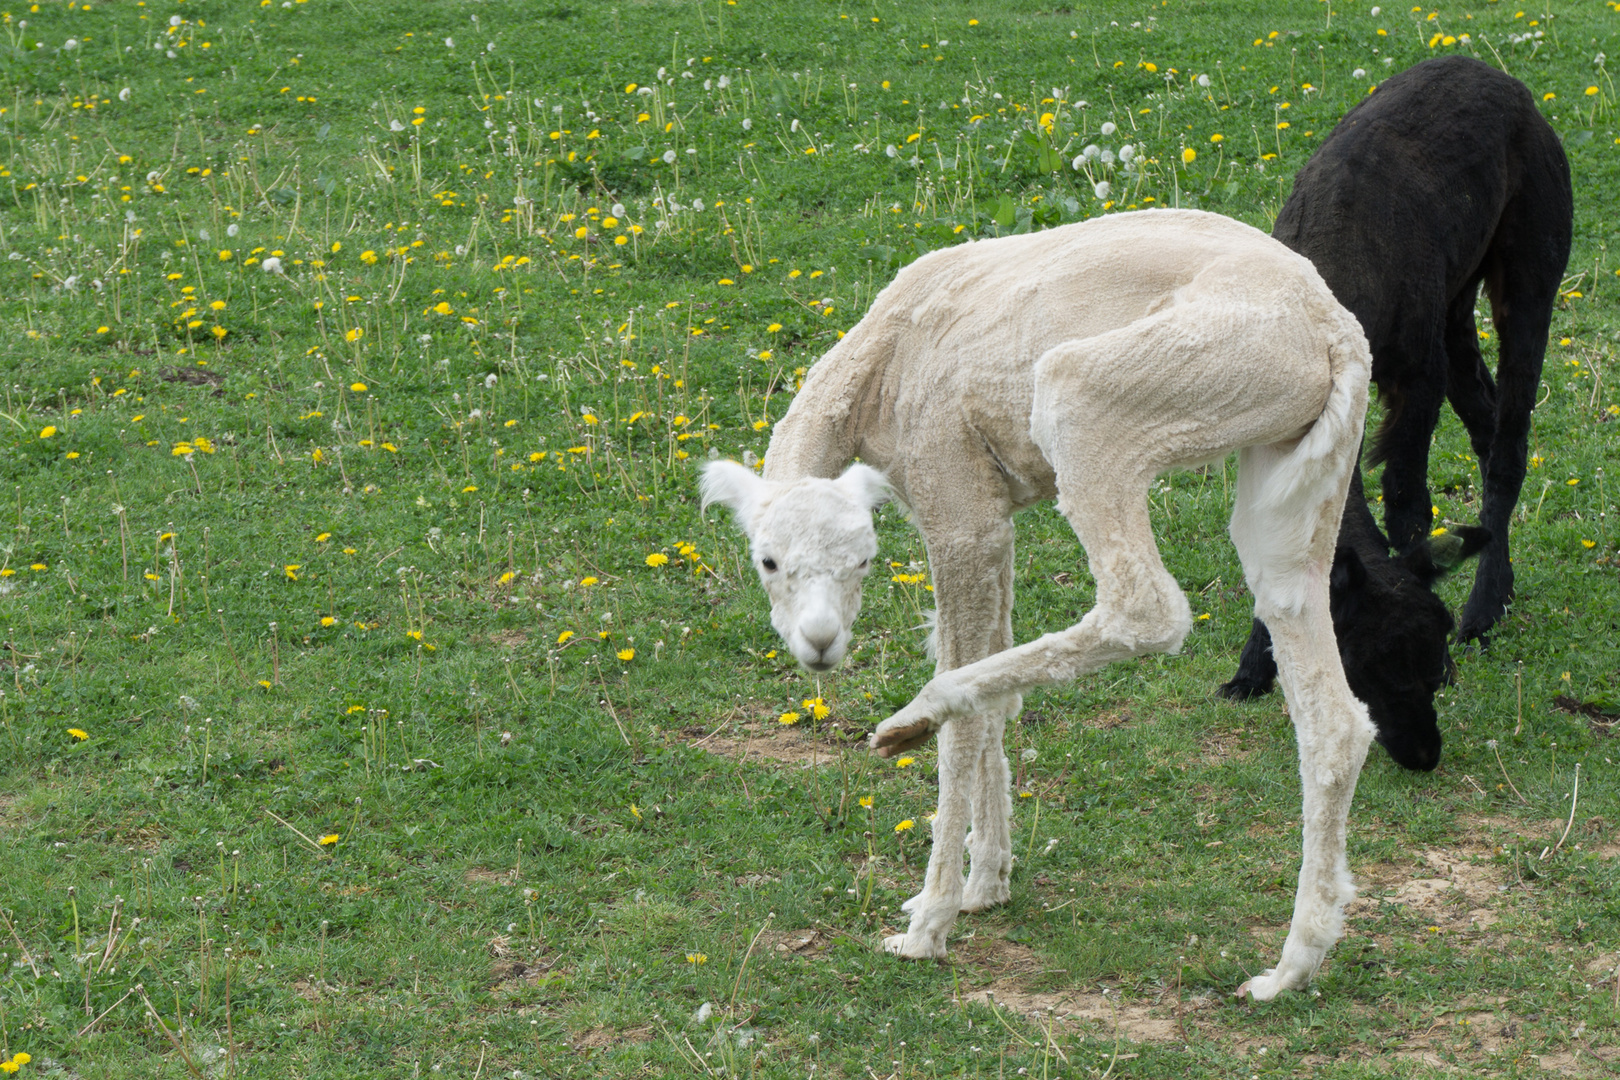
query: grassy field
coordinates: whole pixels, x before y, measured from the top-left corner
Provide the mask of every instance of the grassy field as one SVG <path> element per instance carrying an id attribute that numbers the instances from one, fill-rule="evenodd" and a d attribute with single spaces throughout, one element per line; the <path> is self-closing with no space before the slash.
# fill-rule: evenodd
<path id="1" fill-rule="evenodd" d="M 1173 0 L 1128 6 L 729 0 L 623 3 L 49 0 L 0 13 L 0 354 L 4 359 L 0 643 L 1 1049 L 20 1077 L 1144 1076 L 1611 1075 L 1620 1065 L 1617 558 L 1607 483 L 1620 400 L 1608 377 L 1620 335 L 1620 132 L 1603 52 L 1620 41 L 1620 5 L 1591 0 L 1422 7 Z M 1300 166 L 1344 111 L 1390 72 L 1450 51 L 1475 54 L 1526 81 L 1567 146 L 1577 189 L 1575 247 L 1554 325 L 1514 543 L 1520 595 L 1488 651 L 1459 653 L 1460 677 L 1441 702 L 1446 760 L 1432 776 L 1402 772 L 1375 747 L 1352 809 L 1350 855 L 1364 892 L 1314 989 L 1256 1007 L 1230 991 L 1278 954 L 1299 861 L 1296 753 L 1279 697 L 1234 706 L 1211 692 L 1233 669 L 1252 606 L 1225 532 L 1232 466 L 1166 478 L 1153 499 L 1166 557 L 1200 618 L 1181 657 L 1146 659 L 1031 698 L 1008 744 L 1017 772 L 1013 903 L 959 922 L 949 964 L 900 963 L 875 949 L 926 864 L 933 753 L 902 769 L 867 756 L 858 739 L 923 684 L 927 576 L 919 539 L 890 507 L 850 663 L 834 677 L 810 678 L 779 650 L 742 544 L 722 512 L 698 514 L 694 467 L 711 456 L 760 455 L 799 378 L 903 263 L 939 246 L 1139 207 L 1200 206 L 1268 228 Z M 1049 506 L 1019 519 L 1020 640 L 1076 620 L 1092 591 L 1073 533 Z M 1439 520 L 1473 522 L 1479 478 L 1460 427 L 1447 412 L 1430 463 Z"/>

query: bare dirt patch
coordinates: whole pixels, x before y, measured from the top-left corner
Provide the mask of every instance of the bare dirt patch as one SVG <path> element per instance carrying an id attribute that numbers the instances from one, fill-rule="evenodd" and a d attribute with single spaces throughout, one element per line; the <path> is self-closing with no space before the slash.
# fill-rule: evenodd
<path id="1" fill-rule="evenodd" d="M 465 871 L 463 875 L 463 883 L 470 886 L 510 886 L 515 884 L 517 879 L 517 870 L 497 871 L 483 868 L 475 867 Z"/>
<path id="2" fill-rule="evenodd" d="M 492 961 L 490 972 L 490 989 L 493 994 L 511 993 L 527 987 L 537 986 L 554 978 L 553 971 L 560 959 L 543 946 L 520 949 L 515 947 L 508 936 L 502 935 L 491 939 L 488 948 Z"/>
<path id="3" fill-rule="evenodd" d="M 1347 907 L 1347 915 L 1369 914 L 1388 904 L 1400 905 L 1425 922 L 1442 929 L 1466 929 L 1485 930 L 1497 921 L 1505 869 L 1492 860 L 1492 850 L 1482 845 L 1467 845 L 1451 848 L 1427 848 L 1418 850 L 1416 864 L 1382 863 L 1363 868 L 1357 875 L 1362 894 Z"/>
<path id="4" fill-rule="evenodd" d="M 1242 760 L 1250 756 L 1254 751 L 1253 745 L 1255 741 L 1251 735 L 1246 741 L 1244 731 L 1222 732 L 1211 731 L 1201 739 L 1198 763 L 1205 766 L 1218 766 L 1228 762 Z"/>
<path id="5" fill-rule="evenodd" d="M 700 729 L 687 729 L 681 733 L 688 745 L 733 760 L 786 765 L 798 768 L 812 768 L 837 764 L 842 752 L 860 746 L 859 735 L 846 739 L 840 730 L 823 733 L 801 726 L 753 722 L 743 724 L 727 732 L 705 732 Z"/>
<path id="6" fill-rule="evenodd" d="M 1121 1038 L 1138 1043 L 1169 1043 L 1183 1041 L 1178 1021 L 1169 1012 L 1139 1000 L 1126 1000 L 1114 990 L 1107 994 L 1070 991 L 1047 993 L 1033 993 L 1004 986 L 987 988 L 968 995 L 966 1000 L 1017 1013 L 1043 1024 L 1062 1025 L 1102 1037 L 1113 1037 L 1116 1031 Z"/>
<path id="7" fill-rule="evenodd" d="M 520 629 L 504 629 L 487 635 L 490 643 L 499 647 L 510 649 L 515 648 L 525 643 L 529 637 L 528 632 Z"/>
<path id="8" fill-rule="evenodd" d="M 591 1029 L 575 1037 L 572 1048 L 576 1051 L 588 1051 L 634 1043 L 645 1043 L 652 1040 L 652 1028 L 645 1026 L 620 1029 L 601 1027 Z"/>
<path id="9" fill-rule="evenodd" d="M 1120 1038 L 1140 1043 L 1165 1043 L 1182 1041 L 1181 1026 L 1171 1009 L 1143 999 L 1126 999 L 1117 991 L 1100 992 L 1075 988 L 1046 991 L 1031 990 L 1030 985 L 1041 974 L 1062 974 L 1044 969 L 1035 953 L 1027 946 L 990 935 L 975 935 L 955 944 L 954 950 L 968 970 L 963 981 L 982 983 L 962 999 L 1033 1020 L 1041 1025 L 1061 1026 L 1075 1032 L 1110 1038 L 1117 1032 Z"/>
<path id="10" fill-rule="evenodd" d="M 755 951 L 762 955 L 769 955 L 784 959 L 799 959 L 812 960 L 824 955 L 831 947 L 833 939 L 816 928 L 793 930 L 767 931 L 761 934 L 755 945 Z"/>
<path id="11" fill-rule="evenodd" d="M 215 397 L 223 396 L 222 386 L 225 380 L 224 376 L 215 372 L 197 368 L 174 367 L 158 371 L 159 377 L 168 382 L 197 386 L 206 386 L 212 389 Z"/>

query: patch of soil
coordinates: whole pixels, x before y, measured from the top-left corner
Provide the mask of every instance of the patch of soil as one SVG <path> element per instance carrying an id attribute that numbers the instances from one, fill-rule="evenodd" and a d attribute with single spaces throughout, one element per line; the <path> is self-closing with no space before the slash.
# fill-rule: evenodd
<path id="1" fill-rule="evenodd" d="M 519 950 L 513 946 L 508 935 L 499 935 L 489 942 L 488 948 L 493 961 L 490 971 L 490 989 L 493 994 L 511 993 L 528 986 L 534 986 L 549 980 L 560 958 L 551 955 L 543 945 L 536 949 Z"/>
<path id="2" fill-rule="evenodd" d="M 517 870 L 497 871 L 475 867 L 463 872 L 463 882 L 470 886 L 482 886 L 487 885 L 510 886 L 515 884 L 517 879 Z"/>
<path id="3" fill-rule="evenodd" d="M 1567 695 L 1557 695 L 1553 701 L 1555 707 L 1565 712 L 1585 717 L 1593 734 L 1602 737 L 1611 737 L 1620 732 L 1620 713 L 1603 703 L 1580 701 Z"/>
<path id="4" fill-rule="evenodd" d="M 821 733 L 807 727 L 754 722 L 741 725 L 728 734 L 705 732 L 695 727 L 682 730 L 683 740 L 690 746 L 736 761 L 770 762 L 800 768 L 810 768 L 835 765 L 844 751 L 862 746 L 858 733 L 847 741 L 839 730 Z"/>
<path id="5" fill-rule="evenodd" d="M 1503 868 L 1490 861 L 1490 850 L 1476 845 L 1449 849 L 1428 848 L 1417 851 L 1419 865 L 1377 864 L 1363 869 L 1360 875 L 1362 894 L 1345 909 L 1348 916 L 1370 913 L 1387 904 L 1399 904 L 1423 921 L 1443 929 L 1486 929 L 1497 921 L 1496 909 L 1504 882 Z"/>
<path id="6" fill-rule="evenodd" d="M 515 648 L 525 643 L 529 637 L 528 632 L 515 628 L 493 632 L 487 636 L 491 644 L 508 649 Z"/>
<path id="7" fill-rule="evenodd" d="M 1206 766 L 1217 766 L 1232 761 L 1244 760 L 1254 752 L 1253 744 L 1255 741 L 1251 735 L 1247 741 L 1252 745 L 1245 745 L 1245 732 L 1209 732 L 1200 741 L 1200 752 L 1197 759 L 1199 764 Z"/>
<path id="8" fill-rule="evenodd" d="M 1171 1010 L 1140 1000 L 1125 1000 L 1117 990 L 1103 992 L 1072 989 L 1039 992 L 1029 987 L 1036 977 L 1046 972 L 1032 948 L 994 935 L 976 934 L 954 943 L 952 949 L 965 968 L 964 983 L 982 983 L 962 1000 L 1018 1014 L 1043 1026 L 1060 1024 L 1075 1031 L 1111 1039 L 1117 1031 L 1120 1038 L 1140 1043 L 1165 1043 L 1182 1041 L 1181 1028 Z"/>
<path id="9" fill-rule="evenodd" d="M 645 1043 L 652 1040 L 652 1028 L 645 1026 L 623 1029 L 611 1029 L 604 1026 L 591 1029 L 575 1037 L 572 1048 L 576 1051 L 588 1051 L 634 1043 Z"/>
<path id="10" fill-rule="evenodd" d="M 997 981 L 1006 981 L 1033 975 L 1041 970 L 1040 961 L 1030 947 L 993 934 L 973 932 L 950 946 L 961 963 L 971 968 L 973 976 L 981 978 L 987 976 Z"/>
<path id="11" fill-rule="evenodd" d="M 802 929 L 798 930 L 767 931 L 761 934 L 755 945 L 756 954 L 775 956 L 782 959 L 796 959 L 815 960 L 830 950 L 833 940 L 818 929 Z"/>
<path id="12" fill-rule="evenodd" d="M 222 386 L 225 381 L 225 376 L 206 369 L 193 367 L 173 367 L 159 371 L 159 377 L 165 381 L 196 386 L 207 386 L 215 389 L 212 396 L 218 397 L 223 396 Z"/>
<path id="13" fill-rule="evenodd" d="M 1062 1024 L 1099 1037 L 1110 1038 L 1117 1033 L 1120 1038 L 1139 1043 L 1170 1043 L 1183 1041 L 1180 1025 L 1167 1011 L 1138 1000 L 1125 1000 L 1117 990 L 1107 994 L 1070 991 L 1051 993 L 1031 993 L 1009 986 L 997 986 L 974 992 L 965 1000 L 1016 1012 L 1043 1024 Z"/>
<path id="14" fill-rule="evenodd" d="M 1081 725 L 1090 728 L 1104 730 L 1112 730 L 1119 727 L 1136 722 L 1136 718 L 1127 708 L 1119 707 L 1088 716 L 1078 718 Z"/>

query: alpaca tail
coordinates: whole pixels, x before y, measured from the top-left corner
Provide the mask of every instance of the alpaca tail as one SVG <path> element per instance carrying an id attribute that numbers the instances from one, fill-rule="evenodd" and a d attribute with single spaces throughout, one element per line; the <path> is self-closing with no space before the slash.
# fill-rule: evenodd
<path id="1" fill-rule="evenodd" d="M 1302 612 L 1317 576 L 1327 571 L 1321 560 L 1324 544 L 1330 553 L 1337 538 L 1349 473 L 1354 468 L 1361 441 L 1371 364 L 1365 338 L 1352 317 L 1340 307 L 1326 321 L 1332 328 L 1328 336 L 1329 386 L 1325 405 L 1302 437 L 1285 451 L 1280 444 L 1251 447 L 1242 452 L 1237 501 L 1229 529 L 1241 555 L 1249 588 L 1256 598 L 1256 614 L 1269 620 L 1272 613 Z"/>
<path id="2" fill-rule="evenodd" d="M 1361 443 L 1372 361 L 1366 339 L 1355 317 L 1340 307 L 1328 347 L 1330 386 L 1322 411 L 1296 446 L 1276 464 L 1260 503 L 1267 510 L 1314 504 L 1332 496 L 1349 468 L 1353 467 Z"/>

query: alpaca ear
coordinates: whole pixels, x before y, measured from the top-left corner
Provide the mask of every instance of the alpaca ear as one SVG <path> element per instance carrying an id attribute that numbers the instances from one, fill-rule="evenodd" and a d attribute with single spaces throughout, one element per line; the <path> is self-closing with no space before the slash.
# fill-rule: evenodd
<path id="1" fill-rule="evenodd" d="M 1427 585 L 1454 569 L 1463 561 L 1477 554 L 1489 541 L 1492 534 L 1488 529 L 1476 526 L 1463 526 L 1431 538 L 1420 544 L 1403 558 L 1405 565 Z"/>
<path id="2" fill-rule="evenodd" d="M 868 509 L 875 509 L 887 502 L 893 497 L 892 489 L 883 473 L 865 464 L 854 463 L 838 479 L 837 484 L 844 494 Z"/>
<path id="3" fill-rule="evenodd" d="M 746 531 L 747 525 L 765 493 L 768 483 L 751 469 L 738 463 L 729 460 L 710 463 L 704 468 L 700 482 L 701 502 L 700 511 L 717 502 L 732 510 L 740 527 Z"/>

